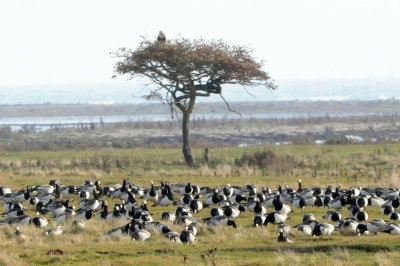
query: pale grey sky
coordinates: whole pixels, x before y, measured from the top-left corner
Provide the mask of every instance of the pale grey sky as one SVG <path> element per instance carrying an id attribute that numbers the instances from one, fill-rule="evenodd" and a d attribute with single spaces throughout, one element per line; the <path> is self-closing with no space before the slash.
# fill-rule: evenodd
<path id="1" fill-rule="evenodd" d="M 170 39 L 179 36 L 191 38 L 222 39 L 228 43 L 244 45 L 253 48 L 256 57 L 266 61 L 265 68 L 275 80 L 295 78 L 316 79 L 389 78 L 399 78 L 400 46 L 400 1 L 379 0 L 292 0 L 266 1 L 220 0 L 128 1 L 112 0 L 108 1 L 70 0 L 35 0 L 17 1 L 0 1 L 0 86 L 40 84 L 74 84 L 116 82 L 126 81 L 112 81 L 114 61 L 108 53 L 120 47 L 135 48 L 143 36 L 154 39 L 162 29 Z"/>

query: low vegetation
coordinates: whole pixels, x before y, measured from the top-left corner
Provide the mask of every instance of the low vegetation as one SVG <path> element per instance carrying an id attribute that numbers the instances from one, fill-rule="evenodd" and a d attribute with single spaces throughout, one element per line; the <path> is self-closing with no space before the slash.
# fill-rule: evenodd
<path id="1" fill-rule="evenodd" d="M 397 186 L 400 182 L 400 144 L 380 145 L 317 146 L 313 145 L 306 146 L 296 145 L 242 148 L 210 148 L 209 165 L 203 164 L 197 169 L 186 168 L 178 149 L 139 149 L 133 150 L 115 149 L 99 151 L 20 152 L 16 153 L 4 152 L 0 154 L 0 184 L 16 189 L 29 185 L 48 183 L 49 179 L 58 178 L 65 185 L 80 185 L 84 179 L 101 180 L 103 185 L 119 183 L 127 176 L 137 185 L 148 187 L 152 179 L 156 184 L 163 178 L 172 183 L 186 183 L 189 179 L 201 186 L 238 185 L 253 184 L 275 188 L 278 184 L 296 187 L 297 179 L 301 178 L 305 187 L 317 185 L 339 184 L 343 186 Z M 238 229 L 228 228 L 210 230 L 200 227 L 197 245 L 178 245 L 164 241 L 160 235 L 154 235 L 150 240 L 143 243 L 135 242 L 128 238 L 105 238 L 102 233 L 125 222 L 102 222 L 89 219 L 87 230 L 77 231 L 68 224 L 63 226 L 64 234 L 59 237 L 44 237 L 41 230 L 28 226 L 19 227 L 28 237 L 22 243 L 12 237 L 13 228 L 5 225 L 0 227 L 1 246 L 0 263 L 6 265 L 47 264 L 114 265 L 118 264 L 153 265 L 236 265 L 296 264 L 317 265 L 325 264 L 344 265 L 391 265 L 400 260 L 399 237 L 385 234 L 364 236 L 340 236 L 336 234 L 320 238 L 303 237 L 294 232 L 291 236 L 293 244 L 278 243 L 274 225 L 269 225 L 265 228 L 252 228 L 252 213 L 246 212 L 237 219 Z M 298 223 L 303 214 L 312 212 L 321 220 L 326 210 L 312 207 L 301 210 L 296 208 L 288 223 L 293 226 Z M 162 211 L 175 208 L 149 207 L 156 220 L 160 219 Z M 379 208 L 371 207 L 367 209 L 371 217 L 380 217 Z M 200 165 L 203 149 L 195 149 L 193 153 Z M 196 217 L 209 217 L 209 209 L 204 209 Z M 28 214 L 33 215 L 31 207 Z"/>

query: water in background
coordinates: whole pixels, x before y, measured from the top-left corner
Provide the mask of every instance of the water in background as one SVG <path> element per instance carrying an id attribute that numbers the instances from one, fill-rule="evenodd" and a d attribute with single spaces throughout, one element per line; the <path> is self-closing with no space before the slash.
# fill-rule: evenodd
<path id="1" fill-rule="evenodd" d="M 229 101 L 253 101 L 284 100 L 364 100 L 381 99 L 400 98 L 400 79 L 364 79 L 362 80 L 291 80 L 275 81 L 278 86 L 278 90 L 274 91 L 270 91 L 260 88 L 253 88 L 247 93 L 241 86 L 225 86 L 223 89 L 224 97 Z M 123 103 L 142 103 L 146 101 L 140 96 L 145 94 L 147 90 L 143 85 L 133 81 L 116 81 L 115 83 L 101 84 L 92 84 L 78 85 L 74 84 L 66 85 L 37 85 L 15 86 L 0 86 L 0 104 L 31 104 L 54 103 L 95 103 L 100 104 Z M 218 94 L 211 97 L 203 98 L 199 98 L 199 101 L 222 101 Z"/>

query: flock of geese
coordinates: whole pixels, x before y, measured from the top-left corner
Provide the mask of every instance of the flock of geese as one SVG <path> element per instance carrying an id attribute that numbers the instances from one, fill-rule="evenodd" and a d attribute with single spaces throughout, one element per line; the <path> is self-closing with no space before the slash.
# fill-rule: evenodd
<path id="1" fill-rule="evenodd" d="M 24 233 L 17 226 L 21 224 L 29 224 L 44 230 L 45 235 L 59 235 L 63 233 L 62 224 L 69 223 L 83 230 L 87 225 L 85 221 L 93 218 L 100 220 L 125 220 L 128 224 L 106 231 L 104 235 L 116 237 L 126 235 L 137 241 L 143 241 L 150 238 L 153 234 L 162 234 L 164 238 L 176 243 L 193 244 L 197 241 L 197 229 L 200 224 L 210 227 L 237 227 L 235 219 L 245 212 L 254 213 L 253 226 L 258 227 L 270 224 L 277 225 L 278 242 L 294 242 L 288 237 L 292 227 L 285 223 L 293 209 L 314 206 L 328 209 L 322 217 L 326 222 L 318 222 L 316 216 L 311 213 L 303 215 L 302 219 L 298 225 L 294 226 L 295 230 L 306 236 L 327 236 L 336 231 L 344 235 L 362 235 L 372 233 L 387 233 L 393 235 L 400 235 L 400 225 L 394 221 L 400 220 L 398 209 L 400 205 L 399 188 L 353 187 L 346 189 L 336 186 L 303 188 L 300 179 L 297 189 L 279 186 L 273 190 L 267 187 L 257 189 L 254 185 L 236 186 L 227 185 L 216 188 L 200 187 L 189 182 L 185 184 L 170 184 L 162 180 L 160 186 L 155 186 L 152 181 L 150 188 L 141 188 L 125 178 L 122 183 L 111 186 L 101 186 L 101 182 L 84 181 L 82 186 L 64 186 L 57 180 L 50 180 L 49 185 L 30 186 L 14 191 L 8 187 L 0 187 L 0 200 L 4 202 L 4 218 L 0 220 L 0 224 L 9 224 L 15 227 L 14 237 L 25 239 Z M 161 222 L 154 221 L 147 202 L 152 202 L 152 206 L 173 207 L 174 211 L 167 210 L 161 213 Z M 370 220 L 366 210 L 373 207 L 380 208 L 381 217 Z M 194 217 L 198 212 L 209 212 L 210 217 L 199 219 Z M 174 232 L 169 228 L 171 224 L 183 226 L 181 232 Z M 25 214 L 28 205 L 36 212 L 34 218 Z M 58 226 L 47 229 L 49 219 L 53 219 Z M 70 204 L 79 196 L 79 209 Z M 115 203 L 110 209 L 106 200 L 112 198 Z"/>

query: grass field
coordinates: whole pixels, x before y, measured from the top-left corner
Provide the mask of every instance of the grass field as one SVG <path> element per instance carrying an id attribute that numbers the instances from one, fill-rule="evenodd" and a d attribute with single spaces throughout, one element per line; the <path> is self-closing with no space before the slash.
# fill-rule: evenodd
<path id="1" fill-rule="evenodd" d="M 125 176 L 138 185 L 148 187 L 152 179 L 157 185 L 162 178 L 172 183 L 183 183 L 189 180 L 201 186 L 236 185 L 252 184 L 274 188 L 279 184 L 297 187 L 297 179 L 302 178 L 304 186 L 339 184 L 343 187 L 354 186 L 398 186 L 400 179 L 400 144 L 387 145 L 315 146 L 285 146 L 267 147 L 279 155 L 293 155 L 296 164 L 289 174 L 282 176 L 254 167 L 239 167 L 234 164 L 235 158 L 241 157 L 244 152 L 249 153 L 267 148 L 239 148 L 213 149 L 210 153 L 211 159 L 219 162 L 212 167 L 201 166 L 197 169 L 187 169 L 183 164 L 179 150 L 107 150 L 103 151 L 8 153 L 0 154 L 0 185 L 18 189 L 26 185 L 43 184 L 54 178 L 59 178 L 64 185 L 80 185 L 84 179 L 102 180 L 102 185 L 120 183 Z M 215 265 L 267 265 L 272 264 L 283 265 L 292 264 L 315 265 L 393 265 L 400 261 L 400 237 L 385 234 L 364 236 L 341 236 L 337 234 L 326 237 L 303 237 L 295 232 L 292 233 L 293 244 L 278 243 L 274 225 L 261 228 L 252 228 L 253 213 L 245 212 L 237 220 L 238 229 L 224 228 L 213 230 L 201 227 L 197 236 L 198 242 L 194 245 L 180 245 L 168 242 L 156 234 L 148 241 L 142 243 L 131 241 L 129 237 L 116 239 L 102 236 L 102 233 L 123 224 L 128 223 L 123 221 L 109 222 L 89 220 L 87 229 L 79 232 L 68 224 L 63 225 L 64 234 L 58 237 L 44 237 L 43 231 L 29 226 L 19 226 L 28 238 L 22 243 L 11 236 L 14 230 L 11 226 L 0 226 L 0 264 L 7 265 L 46 264 L 113 265 L 213 265 L 213 260 L 206 255 L 210 249 L 217 248 L 214 259 Z M 320 222 L 326 209 L 312 207 L 302 210 L 294 208 L 287 223 L 293 225 L 300 223 L 301 216 L 305 213 L 314 213 Z M 150 208 L 155 221 L 161 220 L 161 212 L 165 210 L 175 210 L 175 206 Z M 377 217 L 382 218 L 377 207 L 368 207 L 367 211 L 371 219 Z M 130 161 L 127 167 L 118 167 L 115 163 L 117 159 Z M 61 249 L 64 255 L 46 255 L 50 249 Z M 205 209 L 194 217 L 199 218 L 209 217 L 209 209 Z M 182 227 L 169 224 L 173 231 L 180 231 Z M 202 152 L 194 149 L 194 154 L 199 158 Z M 347 211 L 341 213 L 346 217 Z M 111 207 L 113 201 L 108 200 Z M 184 254 L 188 258 L 184 262 Z"/>

